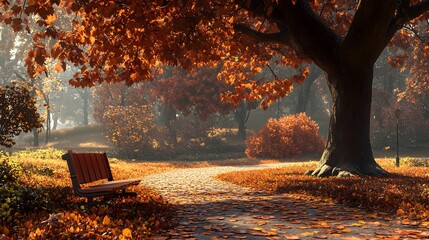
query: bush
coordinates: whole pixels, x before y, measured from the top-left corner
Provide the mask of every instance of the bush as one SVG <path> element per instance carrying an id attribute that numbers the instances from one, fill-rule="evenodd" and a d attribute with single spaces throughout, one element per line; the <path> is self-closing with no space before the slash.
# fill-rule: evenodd
<path id="1" fill-rule="evenodd" d="M 213 130 L 213 123 L 212 119 L 205 120 L 201 120 L 193 116 L 188 116 L 186 117 L 182 117 L 177 119 L 172 122 L 172 126 L 176 132 L 177 140 L 178 144 L 186 148 L 192 148 L 200 146 L 204 146 L 206 142 L 209 137 L 209 133 Z"/>
<path id="2" fill-rule="evenodd" d="M 4 185 L 4 184 L 16 182 L 19 178 L 20 174 L 22 174 L 22 168 L 17 162 L 11 161 L 9 160 L 8 156 L 7 156 L 2 153 L 0 153 L 0 186 Z"/>
<path id="3" fill-rule="evenodd" d="M 21 176 L 25 173 L 19 163 L 11 160 L 6 156 L 0 156 L 1 161 L 0 164 L 0 176 L 2 176 L 0 180 L 0 227 L 9 226 L 13 224 L 22 213 L 29 212 L 33 212 L 36 210 L 46 209 L 51 204 L 51 200 L 43 188 L 31 188 L 21 187 L 22 183 L 20 181 Z"/>
<path id="4" fill-rule="evenodd" d="M 150 106 L 148 105 L 135 105 L 123 106 L 109 107 L 101 119 L 100 119 L 104 135 L 113 143 L 120 153 L 128 157 L 146 155 L 156 150 L 162 150 L 168 147 L 169 145 L 166 129 L 155 124 L 155 117 Z"/>
<path id="5" fill-rule="evenodd" d="M 282 117 L 278 120 L 274 119 L 269 119 L 266 125 L 262 127 L 259 132 L 249 137 L 246 141 L 246 154 L 250 157 L 283 158 L 301 155 L 305 153 L 320 153 L 323 149 L 323 140 L 318 135 L 318 125 L 303 113 L 299 114 Z"/>
<path id="6" fill-rule="evenodd" d="M 8 147 L 12 147 L 15 143 L 14 137 L 23 132 L 29 132 L 34 128 L 38 129 L 42 128 L 42 119 L 37 111 L 36 102 L 28 89 L 22 87 L 10 86 L 0 86 L 0 110 L 1 114 L 0 123 L 0 145 Z"/>

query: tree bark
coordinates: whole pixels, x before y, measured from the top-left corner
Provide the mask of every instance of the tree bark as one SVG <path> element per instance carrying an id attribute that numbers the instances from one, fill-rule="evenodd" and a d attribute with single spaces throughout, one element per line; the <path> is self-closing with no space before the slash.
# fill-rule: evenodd
<path id="1" fill-rule="evenodd" d="M 238 121 L 239 126 L 238 124 L 238 135 L 240 138 L 241 139 L 245 140 L 246 138 L 246 127 L 244 123 L 240 121 L 239 123 Z"/>
<path id="2" fill-rule="evenodd" d="M 52 130 L 56 130 L 58 125 L 58 121 L 59 119 L 58 112 L 57 114 L 53 114 L 53 123 Z"/>
<path id="3" fill-rule="evenodd" d="M 246 138 L 246 127 L 245 125 L 247 121 L 247 106 L 248 106 L 247 102 L 241 102 L 237 109 L 235 110 L 234 114 L 234 118 L 238 125 L 238 131 L 237 135 L 238 135 L 240 139 L 245 140 Z"/>
<path id="4" fill-rule="evenodd" d="M 33 145 L 34 147 L 38 147 L 39 145 L 39 133 L 37 129 L 35 128 L 32 130 L 33 134 Z"/>
<path id="5" fill-rule="evenodd" d="M 34 147 L 38 147 L 39 145 L 39 133 L 37 128 L 33 128 L 32 133 L 33 131 L 33 145 Z M 31 95 L 34 99 L 36 95 L 36 92 L 34 88 L 34 83 L 32 79 L 31 84 L 32 89 L 31 91 Z"/>
<path id="6" fill-rule="evenodd" d="M 373 65 L 351 69 L 347 68 L 344 70 L 328 74 L 328 82 L 333 100 L 333 108 L 330 123 L 328 139 L 317 169 L 306 173 L 318 177 L 335 176 L 368 175 L 375 176 L 384 176 L 389 174 L 379 166 L 374 159 L 370 141 L 370 121 L 372 90 L 373 70 Z"/>
<path id="7" fill-rule="evenodd" d="M 168 130 L 170 134 L 171 141 L 173 144 L 177 144 L 177 133 L 176 128 L 171 125 L 171 122 L 175 120 L 176 120 L 176 110 L 172 107 L 164 104 L 161 109 L 161 113 L 160 120 L 161 124 L 163 124 Z"/>
<path id="8" fill-rule="evenodd" d="M 45 144 L 47 144 L 49 141 L 51 126 L 51 116 L 49 103 L 48 101 L 47 111 L 46 128 Z"/>

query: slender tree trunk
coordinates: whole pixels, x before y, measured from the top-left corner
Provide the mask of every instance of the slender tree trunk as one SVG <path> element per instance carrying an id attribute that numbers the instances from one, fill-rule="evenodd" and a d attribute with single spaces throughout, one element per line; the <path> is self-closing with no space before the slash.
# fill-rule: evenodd
<path id="1" fill-rule="evenodd" d="M 237 134 L 240 138 L 241 139 L 245 140 L 246 138 L 246 126 L 245 126 L 247 119 L 246 120 L 247 114 L 247 102 L 242 102 L 235 111 L 234 114 L 234 118 L 236 121 L 238 125 L 238 134 Z"/>
<path id="2" fill-rule="evenodd" d="M 328 139 L 322 156 L 317 169 L 307 173 L 319 177 L 330 176 L 367 175 L 380 176 L 388 174 L 375 161 L 372 150 L 370 140 L 370 121 L 373 73 L 373 66 L 367 66 L 358 68 L 354 70 L 348 69 L 328 75 L 328 82 L 333 99 L 333 112 L 331 116 Z"/>
<path id="3" fill-rule="evenodd" d="M 35 128 L 32 130 L 33 134 L 33 145 L 34 147 L 38 147 L 39 145 L 39 133 L 37 129 Z"/>
<path id="4" fill-rule="evenodd" d="M 306 109 L 308 105 L 308 102 L 310 98 L 311 89 L 312 85 L 322 72 L 322 70 L 314 64 L 313 63 L 310 67 L 310 72 L 308 76 L 304 81 L 302 85 L 297 88 L 298 98 L 297 103 L 295 107 L 295 113 L 299 113 L 306 112 Z"/>
<path id="5" fill-rule="evenodd" d="M 49 105 L 48 103 L 47 112 L 46 127 L 46 131 L 45 144 L 47 144 L 49 140 L 51 124 L 51 115 L 49 107 Z"/>
<path id="6" fill-rule="evenodd" d="M 244 123 L 240 121 L 238 127 L 238 135 L 240 138 L 241 139 L 245 140 L 246 138 L 246 127 Z"/>
<path id="7" fill-rule="evenodd" d="M 164 104 L 162 107 L 161 112 L 160 121 L 168 130 L 169 131 L 172 143 L 175 144 L 177 143 L 177 133 L 176 128 L 171 125 L 171 121 L 177 120 L 176 119 L 176 110 L 172 107 Z"/>
<path id="8" fill-rule="evenodd" d="M 34 147 L 38 147 L 39 145 L 39 133 L 37 128 L 33 128 L 32 133 L 33 131 L 33 145 Z M 31 95 L 34 99 L 36 95 L 36 92 L 34 88 L 34 83 L 35 82 L 31 81 L 32 90 L 31 91 Z"/>
<path id="9" fill-rule="evenodd" d="M 53 114 L 53 123 L 52 130 L 56 130 L 58 125 L 58 119 L 59 121 L 58 112 L 57 114 Z"/>
<path id="10" fill-rule="evenodd" d="M 82 91 L 84 91 L 83 96 L 83 102 L 84 100 L 83 109 L 83 125 L 87 126 L 89 123 L 89 93 L 87 88 L 86 88 Z"/>

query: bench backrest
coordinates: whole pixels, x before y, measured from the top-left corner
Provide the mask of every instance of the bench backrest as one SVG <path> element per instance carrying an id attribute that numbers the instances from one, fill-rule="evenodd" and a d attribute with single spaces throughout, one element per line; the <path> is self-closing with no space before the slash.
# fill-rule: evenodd
<path id="1" fill-rule="evenodd" d="M 63 156 L 67 161 L 69 169 L 73 184 L 83 184 L 92 182 L 103 179 L 108 179 L 108 181 L 112 181 L 113 179 L 110 167 L 106 153 L 74 153 L 70 150 L 69 150 L 66 157 Z"/>

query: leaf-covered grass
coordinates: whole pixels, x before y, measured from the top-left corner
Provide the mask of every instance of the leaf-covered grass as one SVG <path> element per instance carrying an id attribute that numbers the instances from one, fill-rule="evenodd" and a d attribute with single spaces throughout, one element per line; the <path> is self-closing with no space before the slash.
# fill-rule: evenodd
<path id="1" fill-rule="evenodd" d="M 425 220 L 429 219 L 429 172 L 427 167 L 415 167 L 421 166 L 427 163 L 427 159 L 409 159 L 404 159 L 405 164 L 398 168 L 393 167 L 394 159 L 379 159 L 378 162 L 394 176 L 385 178 L 373 177 L 331 178 L 318 178 L 303 175 L 308 170 L 313 169 L 317 166 L 316 162 L 293 164 L 287 167 L 276 169 L 272 169 L 234 172 L 222 174 L 218 176 L 220 179 L 260 190 L 270 191 L 279 193 L 302 194 L 320 199 L 328 199 L 354 206 L 365 208 L 370 211 L 379 211 L 393 213 L 402 217 Z"/>
<path id="2" fill-rule="evenodd" d="M 58 157 L 62 151 L 52 149 L 43 150 L 19 152 L 9 157 L 1 157 L 0 162 L 7 161 L 9 165 L 1 165 L 0 167 L 7 170 L 14 169 L 10 183 L 0 182 L 0 187 L 3 196 L 0 196 L 0 213 L 5 215 L 0 219 L 0 235 L 4 233 L 13 239 L 30 239 L 37 238 L 46 239 L 69 238 L 113 239 L 130 238 L 138 239 L 150 237 L 154 232 L 170 226 L 171 207 L 166 200 L 154 192 L 141 186 L 136 186 L 129 190 L 138 192 L 138 196 L 134 198 L 121 198 L 110 200 L 108 205 L 99 205 L 92 208 L 85 204 L 85 198 L 76 197 L 72 192 L 70 177 L 66 162 Z M 149 163 L 129 162 L 113 159 L 111 163 L 112 172 L 115 179 L 139 178 L 152 174 L 175 169 L 173 165 L 166 163 Z"/>

